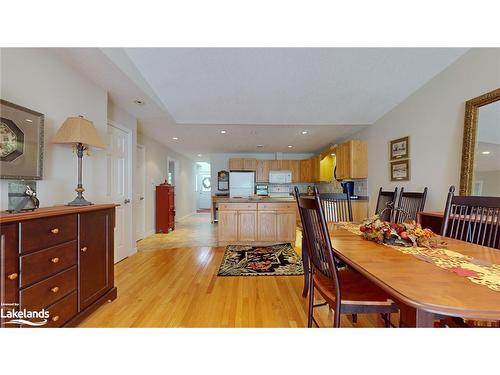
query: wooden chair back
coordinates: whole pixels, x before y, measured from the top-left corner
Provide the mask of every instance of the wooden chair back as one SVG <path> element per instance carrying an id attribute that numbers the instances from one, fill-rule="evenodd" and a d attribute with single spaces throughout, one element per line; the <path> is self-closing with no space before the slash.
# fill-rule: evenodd
<path id="1" fill-rule="evenodd" d="M 379 215 L 381 220 L 386 221 L 393 221 L 393 210 L 396 200 L 398 188 L 396 187 L 394 191 L 383 191 L 380 186 L 375 213 L 375 214 Z"/>
<path id="2" fill-rule="evenodd" d="M 447 198 L 443 222 L 441 230 L 441 235 L 476 244 L 493 248 L 500 249 L 500 197 L 466 196 L 454 196 L 455 187 L 451 185 Z"/>
<path id="3" fill-rule="evenodd" d="M 310 261 L 312 274 L 318 272 L 323 276 L 333 281 L 335 286 L 336 303 L 337 305 L 335 311 L 340 312 L 341 290 L 337 268 L 340 262 L 334 255 L 325 217 L 317 188 L 314 188 L 314 194 L 313 198 L 300 196 L 297 186 L 295 188 L 295 195 L 297 202 L 302 223 L 303 231 L 308 247 L 308 256 Z M 334 318 L 339 320 L 338 324 L 340 324 L 340 314 L 336 313 Z"/>
<path id="4" fill-rule="evenodd" d="M 319 196 L 323 211 L 327 222 L 340 222 L 351 221 L 353 220 L 351 199 L 349 193 L 320 193 Z"/>
<path id="5" fill-rule="evenodd" d="M 427 188 L 426 186 L 422 192 L 405 192 L 403 187 L 401 191 L 398 201 L 398 205 L 395 210 L 394 217 L 395 215 L 394 221 L 397 223 L 401 223 L 410 220 L 416 220 L 417 212 L 424 210 L 427 192 Z"/>

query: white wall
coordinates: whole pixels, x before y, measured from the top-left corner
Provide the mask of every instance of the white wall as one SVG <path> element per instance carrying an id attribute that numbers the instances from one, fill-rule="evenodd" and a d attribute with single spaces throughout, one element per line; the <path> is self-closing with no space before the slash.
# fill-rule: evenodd
<path id="1" fill-rule="evenodd" d="M 449 185 L 459 186 L 465 101 L 500 87 L 500 49 L 472 49 L 467 53 L 368 128 L 353 136 L 354 139 L 368 139 L 369 157 L 368 189 L 370 197 L 371 212 L 374 212 L 378 190 L 381 185 L 386 189 L 392 189 L 396 186 L 404 186 L 405 190 L 422 190 L 426 185 L 429 189 L 426 210 L 443 210 Z M 411 180 L 407 182 L 390 182 L 389 171 L 389 140 L 410 135 L 410 160 Z"/>
<path id="2" fill-rule="evenodd" d="M 196 166 L 195 162 L 169 149 L 155 140 L 138 132 L 138 143 L 145 147 L 146 161 L 146 234 L 149 235 L 155 232 L 155 186 L 165 181 L 167 177 L 167 158 L 178 160 L 179 170 L 176 179 L 176 221 L 196 212 L 197 197 L 195 191 Z"/>
<path id="3" fill-rule="evenodd" d="M 277 159 L 282 160 L 299 160 L 308 159 L 314 155 L 313 153 L 249 153 L 245 154 L 241 153 L 217 153 L 210 155 L 211 176 L 212 186 L 212 194 L 219 192 L 217 188 L 217 173 L 222 170 L 229 171 L 229 159 L 234 158 L 249 158 L 261 160 L 273 160 Z"/>
<path id="4" fill-rule="evenodd" d="M 500 196 L 500 171 L 496 170 L 497 171 L 488 171 L 476 172 L 475 175 L 474 181 L 482 181 L 483 183 L 481 195 L 484 196 Z M 499 163 L 500 165 L 500 160 Z"/>
<path id="5" fill-rule="evenodd" d="M 106 133 L 107 111 L 107 95 L 105 90 L 97 86 L 65 64 L 49 50 L 30 48 L 23 49 L 11 48 L 1 48 L 0 53 L 0 94 L 1 98 L 45 114 L 45 136 L 43 180 L 37 182 L 38 195 L 42 206 L 48 206 L 66 203 L 74 198 L 77 179 L 77 158 L 70 147 L 63 145 L 52 145 L 51 140 L 66 118 L 70 116 L 82 115 L 92 121 L 103 139 Z M 89 200 L 99 204 L 105 202 L 106 184 L 105 175 L 106 171 L 105 154 L 104 150 L 92 150 L 90 156 L 85 156 L 83 161 L 85 197 Z M 1 210 L 7 209 L 7 181 L 1 181 Z"/>

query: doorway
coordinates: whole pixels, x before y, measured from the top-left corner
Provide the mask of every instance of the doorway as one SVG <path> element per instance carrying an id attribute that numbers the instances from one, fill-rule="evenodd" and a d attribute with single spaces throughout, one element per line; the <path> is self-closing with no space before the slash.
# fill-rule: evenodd
<path id="1" fill-rule="evenodd" d="M 197 205 L 197 211 L 202 212 L 210 210 L 211 200 L 211 171 L 210 164 L 206 162 L 196 162 L 196 188 L 198 200 Z"/>
<path id="2" fill-rule="evenodd" d="M 115 263 L 131 255 L 133 251 L 132 208 L 131 202 L 132 182 L 132 134 L 131 130 L 112 121 L 108 121 L 107 136 L 107 192 L 108 200 L 118 205 L 115 211 L 115 238 L 114 259 Z"/>

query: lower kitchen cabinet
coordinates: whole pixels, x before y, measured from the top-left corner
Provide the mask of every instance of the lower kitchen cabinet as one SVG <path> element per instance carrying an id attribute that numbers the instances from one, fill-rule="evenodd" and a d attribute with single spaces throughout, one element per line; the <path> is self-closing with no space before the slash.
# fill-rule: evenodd
<path id="1" fill-rule="evenodd" d="M 257 237 L 257 211 L 238 211 L 238 241 L 256 241 Z"/>
<path id="2" fill-rule="evenodd" d="M 251 203 L 247 204 L 239 203 L 227 203 L 219 205 L 218 240 L 220 245 L 229 244 L 271 244 L 278 243 L 295 242 L 296 228 L 296 215 L 297 211 L 294 203 L 272 202 L 264 203 Z"/>

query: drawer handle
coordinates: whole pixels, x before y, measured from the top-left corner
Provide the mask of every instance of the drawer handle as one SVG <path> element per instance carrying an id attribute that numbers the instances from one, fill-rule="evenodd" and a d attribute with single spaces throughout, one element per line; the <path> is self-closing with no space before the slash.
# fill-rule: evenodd
<path id="1" fill-rule="evenodd" d="M 17 279 L 18 275 L 18 273 L 13 273 L 9 275 L 8 274 L 8 278 L 11 280 L 13 280 Z"/>
<path id="2" fill-rule="evenodd" d="M 54 286 L 56 287 L 51 288 L 51 292 L 56 293 L 58 292 L 60 288 L 58 286 Z"/>
<path id="3" fill-rule="evenodd" d="M 55 257 L 51 259 L 51 262 L 54 263 L 58 263 L 59 262 L 59 258 L 57 257 Z"/>
<path id="4" fill-rule="evenodd" d="M 51 319 L 53 322 L 57 322 L 59 320 L 59 316 L 57 315 L 51 318 Z"/>
<path id="5" fill-rule="evenodd" d="M 51 229 L 51 233 L 56 234 L 60 233 L 59 232 L 59 228 L 53 228 L 55 229 Z"/>
<path id="6" fill-rule="evenodd" d="M 87 247 L 85 247 L 81 248 L 82 253 L 83 252 L 86 252 L 87 251 Z"/>

